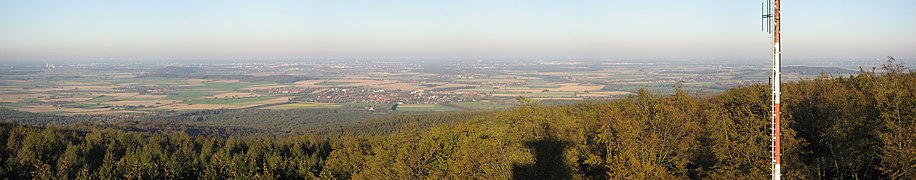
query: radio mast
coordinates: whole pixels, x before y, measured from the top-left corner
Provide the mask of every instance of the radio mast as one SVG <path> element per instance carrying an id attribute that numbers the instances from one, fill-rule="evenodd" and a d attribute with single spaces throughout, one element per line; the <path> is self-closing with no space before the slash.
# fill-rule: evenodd
<path id="1" fill-rule="evenodd" d="M 780 32 L 780 0 L 772 0 L 769 4 L 763 6 L 765 12 L 762 16 L 763 20 L 772 39 L 773 49 L 772 47 L 773 59 L 772 76 L 770 79 L 772 93 L 771 116 L 771 158 L 772 179 L 777 180 L 781 179 L 781 157 L 780 139 L 781 134 L 780 115 L 780 87 L 781 81 L 780 77 L 781 59 Z"/>

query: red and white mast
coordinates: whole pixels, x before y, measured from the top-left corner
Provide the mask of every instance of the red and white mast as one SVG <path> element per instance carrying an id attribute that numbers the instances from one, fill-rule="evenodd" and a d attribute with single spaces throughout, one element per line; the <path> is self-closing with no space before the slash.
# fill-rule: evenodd
<path id="1" fill-rule="evenodd" d="M 780 142 L 781 138 L 780 109 L 780 86 L 781 82 L 780 75 L 781 60 L 780 31 L 780 0 L 772 0 L 763 17 L 764 18 L 770 20 L 770 22 L 766 22 L 772 39 L 773 62 L 771 82 L 770 82 L 772 90 L 771 119 L 771 159 L 772 179 L 777 180 L 781 178 L 781 151 Z"/>

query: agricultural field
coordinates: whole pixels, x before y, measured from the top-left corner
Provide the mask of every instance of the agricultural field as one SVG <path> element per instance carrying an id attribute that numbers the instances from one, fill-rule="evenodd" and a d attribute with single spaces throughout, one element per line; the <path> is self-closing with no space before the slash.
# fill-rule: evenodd
<path id="1" fill-rule="evenodd" d="M 465 109 L 470 109 L 489 110 L 504 109 L 513 107 L 516 105 L 512 104 L 505 103 L 491 102 L 485 102 L 480 101 L 476 102 L 464 102 L 452 103 L 453 106 Z"/>
<path id="2" fill-rule="evenodd" d="M 641 89 L 660 94 L 672 94 L 676 86 L 694 93 L 715 94 L 736 86 L 766 83 L 770 72 L 763 66 L 738 63 L 726 64 L 703 64 L 684 62 L 640 63 L 613 61 L 523 61 L 456 63 L 382 61 L 377 62 L 318 61 L 312 62 L 266 63 L 178 64 L 127 64 L 105 63 L 67 64 L 56 65 L 51 68 L 39 66 L 6 67 L 6 71 L 23 71 L 0 77 L 0 107 L 33 112 L 68 114 L 116 115 L 154 113 L 162 111 L 189 111 L 211 109 L 238 109 L 251 108 L 281 110 L 286 109 L 352 109 L 374 111 L 390 111 L 393 104 L 400 104 L 396 111 L 447 111 L 503 109 L 514 107 L 519 96 L 542 102 L 565 104 L 579 101 L 624 98 Z M 792 66 L 783 75 L 788 80 L 816 78 L 822 72 L 834 72 L 840 75 L 856 72 L 843 67 Z"/>
<path id="3" fill-rule="evenodd" d="M 222 108 L 242 108 L 260 105 L 286 103 L 289 97 L 276 94 L 264 94 L 250 91 L 253 89 L 280 85 L 267 82 L 240 82 L 236 80 L 221 79 L 217 80 L 199 79 L 124 77 L 115 79 L 99 78 L 93 74 L 84 74 L 84 78 L 68 80 L 45 81 L 35 80 L 3 80 L 0 89 L 0 102 L 3 107 L 33 112 L 42 112 L 62 114 L 109 114 L 140 113 L 163 110 L 217 109 Z"/>
<path id="4" fill-rule="evenodd" d="M 442 105 L 428 104 L 401 104 L 403 105 L 399 105 L 396 109 L 397 111 L 408 112 L 429 111 L 457 111 L 461 109 Z"/>
<path id="5" fill-rule="evenodd" d="M 328 108 L 338 108 L 342 106 L 338 104 L 322 103 L 294 103 L 292 104 L 285 104 L 266 107 L 262 108 L 263 109 L 279 110 L 298 109 L 307 109 Z"/>

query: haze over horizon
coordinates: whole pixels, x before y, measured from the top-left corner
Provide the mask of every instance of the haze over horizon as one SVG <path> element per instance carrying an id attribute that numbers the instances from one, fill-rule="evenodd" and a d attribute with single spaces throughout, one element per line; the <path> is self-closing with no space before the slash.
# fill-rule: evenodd
<path id="1" fill-rule="evenodd" d="M 380 1 L 128 1 L 0 1 L 0 61 L 58 60 L 73 61 L 100 59 L 164 59 L 301 58 L 543 58 L 706 58 L 769 58 L 769 36 L 760 30 L 760 1 L 676 1 L 672 0 L 652 1 L 469 1 L 449 2 L 384 0 Z M 916 57 L 916 10 L 916 1 L 906 0 L 859 1 L 797 0 L 783 2 L 783 50 L 785 59 L 873 58 L 891 55 L 901 57 Z"/>

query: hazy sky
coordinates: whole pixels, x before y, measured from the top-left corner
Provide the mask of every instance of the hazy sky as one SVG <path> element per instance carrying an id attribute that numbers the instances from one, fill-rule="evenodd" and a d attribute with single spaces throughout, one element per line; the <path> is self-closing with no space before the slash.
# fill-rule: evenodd
<path id="1" fill-rule="evenodd" d="M 431 0 L 398 1 L 380 0 L 273 1 L 115 0 L 96 1 L 92 0 L 0 0 L 0 61 L 42 60 L 143 59 L 221 58 L 447 58 L 688 58 L 768 58 L 769 36 L 760 30 L 760 0 L 598 0 L 594 1 L 478 0 L 447 1 Z M 783 0 L 783 47 L 785 58 L 875 58 L 891 55 L 902 57 L 916 57 L 916 0 Z"/>

